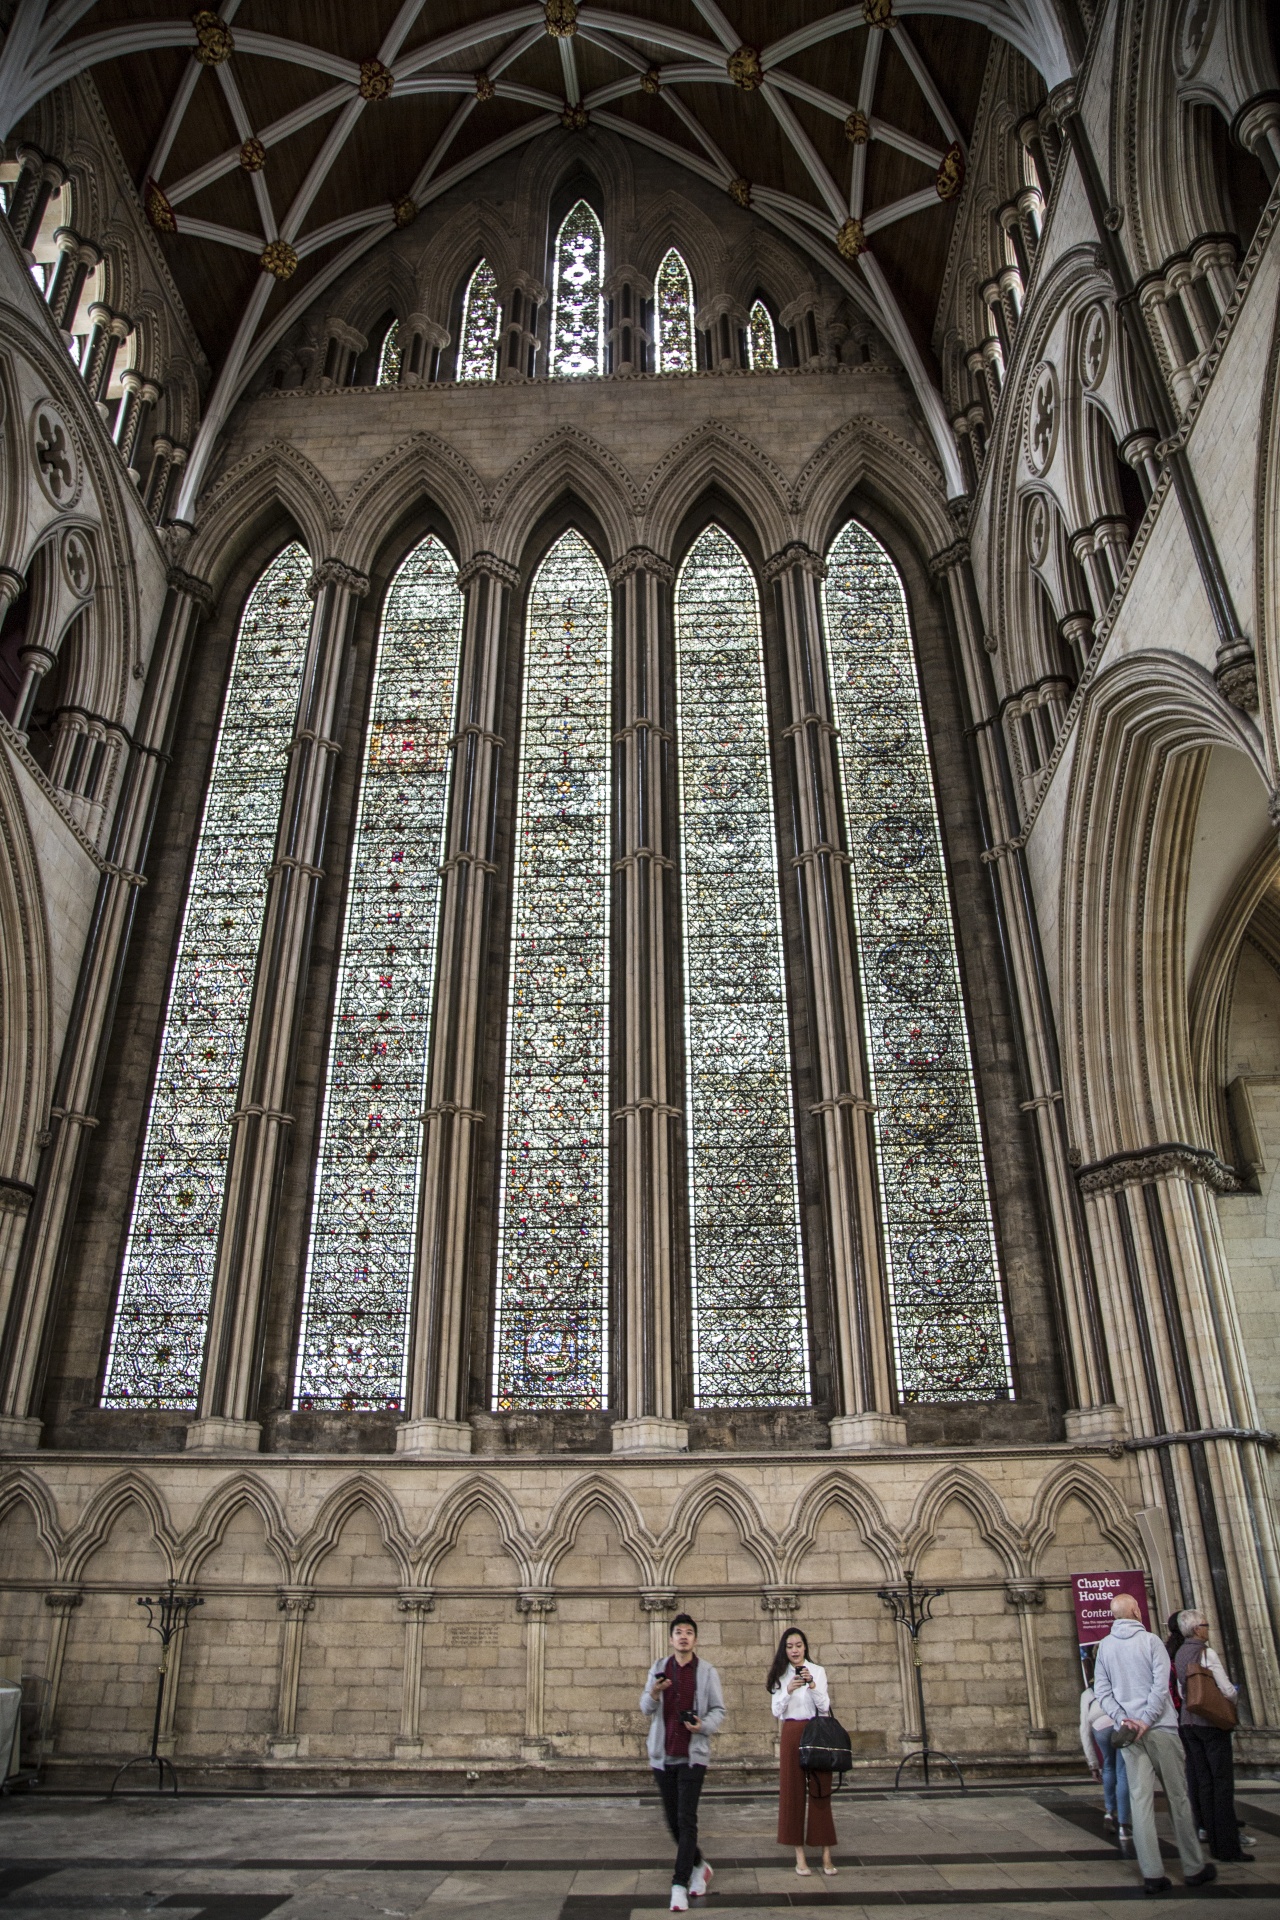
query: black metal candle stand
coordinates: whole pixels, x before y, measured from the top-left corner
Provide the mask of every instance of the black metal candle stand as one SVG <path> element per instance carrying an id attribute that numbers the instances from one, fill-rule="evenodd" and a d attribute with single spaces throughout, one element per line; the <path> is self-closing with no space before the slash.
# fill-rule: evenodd
<path id="1" fill-rule="evenodd" d="M 158 1751 L 169 1668 L 169 1648 L 176 1637 L 185 1627 L 192 1611 L 205 1602 L 199 1596 L 178 1594 L 174 1580 L 170 1579 L 166 1591 L 158 1597 L 138 1597 L 137 1604 L 147 1610 L 147 1627 L 158 1634 L 161 1644 L 161 1658 L 157 1673 L 157 1685 L 151 1744 L 148 1754 L 133 1757 L 122 1765 L 115 1775 L 107 1797 L 112 1797 L 121 1778 L 131 1768 L 140 1765 L 157 1769 L 156 1791 L 164 1792 L 167 1775 L 171 1780 L 174 1795 L 179 1792 L 177 1771 L 170 1759 Z"/>
<path id="2" fill-rule="evenodd" d="M 930 1745 L 919 1643 L 919 1635 L 925 1623 L 931 1618 L 934 1601 L 946 1592 L 942 1587 L 923 1588 L 916 1583 L 912 1569 L 904 1569 L 904 1585 L 881 1589 L 878 1596 L 890 1610 L 897 1624 L 903 1627 L 910 1636 L 921 1745 L 903 1756 L 895 1773 L 895 1790 L 899 1790 L 904 1769 L 918 1762 L 922 1765 L 924 1786 L 930 1786 L 930 1762 L 940 1762 L 953 1770 L 961 1791 L 967 1790 L 961 1767 L 951 1755 Z"/>

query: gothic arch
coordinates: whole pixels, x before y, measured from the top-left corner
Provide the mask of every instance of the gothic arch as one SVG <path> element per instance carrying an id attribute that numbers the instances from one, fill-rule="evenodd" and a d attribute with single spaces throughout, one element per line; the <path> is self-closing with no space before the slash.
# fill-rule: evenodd
<path id="1" fill-rule="evenodd" d="M 710 290 L 719 288 L 725 279 L 725 247 L 722 233 L 706 213 L 677 188 L 667 188 L 648 203 L 626 250 L 649 281 L 655 281 L 660 264 L 673 246 L 684 260 L 693 281 L 695 303 Z"/>
<path id="2" fill-rule="evenodd" d="M 0 1170 L 9 1178 L 29 1181 L 34 1171 L 35 1136 L 46 1111 L 52 1068 L 50 1018 L 52 971 L 48 942 L 48 914 L 37 854 L 19 784 L 8 756 L 0 756 L 0 961 Z"/>
<path id="3" fill-rule="evenodd" d="M 765 557 L 779 551 L 793 535 L 786 479 L 780 469 L 750 441 L 715 420 L 707 420 L 675 444 L 649 476 L 642 489 L 644 540 L 662 555 L 670 552 L 682 519 L 710 487 L 715 486 L 735 500 L 752 525 Z"/>
<path id="4" fill-rule="evenodd" d="M 459 563 L 485 544 L 485 496 L 482 482 L 463 456 L 434 434 L 419 431 L 373 463 L 346 494 L 340 510 L 343 526 L 340 555 L 351 566 L 367 573 L 382 543 L 406 514 L 426 500 L 438 502 L 453 531 Z"/>
<path id="5" fill-rule="evenodd" d="M 25 1467 L 10 1472 L 0 1484 L 0 1521 L 17 1506 L 25 1506 L 31 1515 L 39 1540 L 47 1552 L 51 1569 L 56 1569 L 63 1557 L 64 1537 L 53 1496 L 43 1481 Z"/>
<path id="6" fill-rule="evenodd" d="M 1258 469 L 1253 520 L 1254 542 L 1255 602 L 1260 719 L 1267 739 L 1270 766 L 1280 766 L 1280 661 L 1276 654 L 1280 643 L 1280 312 L 1273 323 L 1261 393 Z"/>
<path id="7" fill-rule="evenodd" d="M 79 1580 L 87 1563 L 107 1539 L 115 1523 L 129 1506 L 136 1506 L 150 1526 L 153 1536 L 171 1574 L 176 1574 L 177 1556 L 176 1541 L 161 1494 L 146 1474 L 128 1468 L 104 1487 L 66 1534 L 62 1575 L 68 1581 Z"/>
<path id="8" fill-rule="evenodd" d="M 199 530 L 183 556 L 183 569 L 210 581 L 217 591 L 225 580 L 237 554 L 244 549 L 253 529 L 265 524 L 273 512 L 283 511 L 299 529 L 299 535 L 316 565 L 331 554 L 337 530 L 342 527 L 342 512 L 331 486 L 306 457 L 288 441 L 275 439 L 241 459 L 220 478 L 200 501 Z"/>
<path id="9" fill-rule="evenodd" d="M 791 499 L 799 538 L 823 555 L 846 518 L 849 496 L 861 487 L 875 495 L 897 521 L 912 529 L 926 556 L 945 549 L 956 539 L 956 524 L 948 511 L 940 470 L 918 450 L 879 422 L 853 420 L 831 434 L 804 465 L 792 488 Z"/>
<path id="10" fill-rule="evenodd" d="M 1038 1488 L 1023 1539 L 1027 1570 L 1034 1577 L 1039 1570 L 1041 1558 L 1055 1535 L 1062 1507 L 1074 1497 L 1090 1512 L 1107 1542 L 1134 1564 L 1143 1564 L 1145 1559 L 1139 1539 L 1128 1512 L 1111 1482 L 1084 1461 L 1068 1461 L 1050 1472 Z"/>
<path id="11" fill-rule="evenodd" d="M 1190 839 L 1194 832 L 1201 748 L 1223 745 L 1247 756 L 1266 784 L 1256 731 L 1246 717 L 1223 702 L 1207 671 L 1182 656 L 1155 652 L 1120 663 L 1092 683 L 1081 714 L 1066 803 L 1060 910 L 1063 1043 L 1070 1128 L 1087 1162 L 1163 1140 L 1202 1142 L 1190 1068 L 1182 935 Z"/>
<path id="12" fill-rule="evenodd" d="M 778 1541 L 766 1523 L 753 1495 L 740 1483 L 722 1472 L 713 1472 L 688 1487 L 674 1508 L 668 1528 L 658 1541 L 659 1585 L 674 1585 L 678 1565 L 691 1546 L 702 1521 L 714 1507 L 719 1506 L 736 1526 L 741 1544 L 753 1555 L 760 1567 L 764 1584 L 779 1585 Z"/>
<path id="13" fill-rule="evenodd" d="M 252 1508 L 262 1519 L 266 1540 L 278 1560 L 282 1581 L 290 1583 L 297 1545 L 273 1490 L 262 1478 L 247 1470 L 234 1474 L 210 1495 L 178 1546 L 179 1580 L 194 1582 L 205 1559 L 220 1545 L 231 1521 L 242 1508 Z"/>
<path id="14" fill-rule="evenodd" d="M 584 173 L 598 186 L 601 203 L 594 208 L 605 231 L 606 260 L 618 250 L 619 236 L 633 228 L 635 217 L 635 172 L 628 141 L 597 126 L 586 153 L 573 134 L 565 132 L 527 142 L 511 189 L 514 201 L 530 210 L 526 228 L 530 235 L 544 230 L 549 248 L 551 209 L 559 187 Z M 540 281 L 544 275 L 548 256 L 546 252 L 529 266 Z"/>
<path id="15" fill-rule="evenodd" d="M 564 1555 L 573 1547 L 584 1518 L 592 1511 L 601 1511 L 615 1526 L 623 1544 L 632 1557 L 644 1586 L 657 1584 L 656 1558 L 657 1545 L 636 1505 L 624 1487 L 601 1473 L 594 1473 L 570 1488 L 558 1501 L 536 1543 L 537 1559 L 534 1568 L 534 1584 L 549 1587 L 554 1585 L 556 1569 Z"/>
<path id="16" fill-rule="evenodd" d="M 796 1582 L 804 1557 L 814 1548 L 821 1519 L 830 1506 L 839 1505 L 850 1516 L 864 1542 L 878 1558 L 888 1580 L 900 1578 L 902 1559 L 899 1540 L 874 1492 L 858 1481 L 846 1467 L 830 1469 L 802 1493 L 782 1534 L 781 1575 L 783 1585 Z"/>
<path id="17" fill-rule="evenodd" d="M 635 542 L 634 530 L 638 508 L 636 485 L 621 463 L 601 444 L 577 428 L 565 427 L 534 445 L 500 479 L 490 495 L 490 511 L 496 531 L 495 546 L 500 556 L 516 563 L 540 521 L 565 492 L 588 499 L 607 539 L 609 551 L 599 557 L 607 568 Z"/>
<path id="18" fill-rule="evenodd" d="M 461 204 L 441 222 L 428 253 L 424 253 L 419 266 L 416 298 L 422 311 L 446 329 L 465 282 L 481 259 L 487 260 L 496 277 L 501 295 L 505 297 L 516 274 L 527 264 L 519 255 L 519 241 L 513 226 L 494 203 L 486 198 Z"/>
<path id="19" fill-rule="evenodd" d="M 449 1551 L 456 1546 L 467 1518 L 478 1509 L 487 1512 L 496 1524 L 503 1547 L 512 1560 L 516 1586 L 524 1587 L 538 1584 L 535 1575 L 536 1546 L 513 1499 L 499 1482 L 479 1473 L 456 1484 L 440 1501 L 413 1553 L 421 1585 L 431 1586 L 437 1566 Z"/>
<path id="20" fill-rule="evenodd" d="M 1016 1579 L 1024 1572 L 1021 1541 L 999 1497 L 988 1483 L 965 1467 L 947 1466 L 921 1489 L 903 1536 L 902 1549 L 903 1564 L 916 1565 L 936 1534 L 940 1517 L 949 1503 L 956 1501 L 969 1512 L 982 1539 L 1001 1559 L 1009 1576 Z"/>
<path id="21" fill-rule="evenodd" d="M 1280 849 L 1269 840 L 1241 873 L 1190 976 L 1188 996 L 1188 1030 L 1194 1091 L 1204 1140 L 1228 1163 L 1234 1158 L 1224 1094 L 1227 1076 L 1226 1066 L 1235 977 L 1245 935 L 1257 907 L 1280 874 Z"/>
<path id="22" fill-rule="evenodd" d="M 367 1473 L 359 1473 L 341 1484 L 327 1497 L 311 1526 L 299 1540 L 297 1548 L 298 1584 L 312 1585 L 323 1559 L 335 1546 L 344 1526 L 353 1513 L 363 1506 L 374 1518 L 386 1550 L 396 1566 L 403 1585 L 412 1584 L 411 1549 L 399 1503 L 383 1484 Z"/>

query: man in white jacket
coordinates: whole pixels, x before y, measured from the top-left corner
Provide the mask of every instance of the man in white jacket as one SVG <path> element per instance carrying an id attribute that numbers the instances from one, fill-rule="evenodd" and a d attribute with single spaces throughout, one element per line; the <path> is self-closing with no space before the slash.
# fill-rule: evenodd
<path id="1" fill-rule="evenodd" d="M 1111 1718 L 1128 1780 L 1133 1818 L 1133 1838 L 1147 1896 L 1156 1897 L 1170 1892 L 1172 1883 L 1164 1873 L 1154 1814 L 1154 1797 L 1157 1774 L 1167 1799 L 1186 1885 L 1195 1888 L 1216 1878 L 1217 1868 L 1203 1859 L 1187 1791 L 1184 1753 L 1169 1687 L 1170 1659 L 1161 1642 L 1143 1627 L 1137 1603 L 1131 1595 L 1119 1594 L 1112 1601 L 1113 1630 L 1099 1645 L 1095 1670 L 1095 1692 L 1102 1711 Z"/>

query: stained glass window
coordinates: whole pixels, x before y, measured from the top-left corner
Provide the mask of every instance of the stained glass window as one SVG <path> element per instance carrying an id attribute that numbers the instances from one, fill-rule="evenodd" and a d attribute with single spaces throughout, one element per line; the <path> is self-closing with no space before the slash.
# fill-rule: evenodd
<path id="1" fill-rule="evenodd" d="M 603 568 L 583 536 L 570 530 L 553 546 L 536 575 L 529 599 L 518 776 L 515 878 L 504 1105 L 494 1377 L 495 1408 L 599 1408 L 607 1402 L 608 991 L 610 766 L 610 601 Z"/>
<path id="2" fill-rule="evenodd" d="M 380 387 L 391 387 L 399 385 L 401 361 L 398 320 L 394 320 L 388 328 L 381 347 L 376 384 Z"/>
<path id="3" fill-rule="evenodd" d="M 501 316 L 497 279 L 487 261 L 481 261 L 470 278 L 464 296 L 461 335 L 457 366 L 457 378 L 461 381 L 491 381 L 496 378 Z"/>
<path id="4" fill-rule="evenodd" d="M 568 212 L 556 237 L 551 338 L 551 374 L 560 377 L 579 377 L 604 373 L 604 248 L 601 224 L 585 200 L 579 200 Z"/>
<path id="5" fill-rule="evenodd" d="M 863 527 L 850 521 L 831 547 L 824 605 L 848 827 L 851 886 L 863 993 L 866 1048 L 880 1164 L 881 1204 L 898 1390 L 903 1402 L 1008 1399 L 1012 1393 L 1010 1362 L 967 1025 L 915 662 L 902 583 L 888 554 Z"/>
<path id="6" fill-rule="evenodd" d="M 267 874 L 272 861 L 310 618 L 309 556 L 293 543 L 265 571 L 248 600 L 237 637 L 172 980 L 127 1244 L 103 1396 L 106 1407 L 193 1408 L 198 1397 L 204 1336 L 223 1200 L 224 1180 L 262 924 Z"/>
<path id="7" fill-rule="evenodd" d="M 700 1405 L 792 1405 L 808 1399 L 807 1342 L 772 786 L 769 762 L 759 603 L 754 579 L 740 548 L 714 525 L 701 534 L 681 568 L 675 600 L 680 788 L 695 1400 Z"/>
<path id="8" fill-rule="evenodd" d="M 757 298 L 750 311 L 748 325 L 748 350 L 750 367 L 754 370 L 775 370 L 778 365 L 776 341 L 772 319 L 763 302 Z"/>
<path id="9" fill-rule="evenodd" d="M 300 1408 L 401 1408 L 415 1252 L 422 1133 L 449 757 L 463 610 L 454 561 L 439 539 L 431 535 L 410 554 L 391 583 L 382 619 L 353 848 L 333 1018 L 305 1287 L 296 1396 Z"/>
<path id="10" fill-rule="evenodd" d="M 671 248 L 660 265 L 656 283 L 658 346 L 658 371 L 665 373 L 692 372 L 696 366 L 693 312 L 693 287 L 688 269 L 677 249 Z"/>

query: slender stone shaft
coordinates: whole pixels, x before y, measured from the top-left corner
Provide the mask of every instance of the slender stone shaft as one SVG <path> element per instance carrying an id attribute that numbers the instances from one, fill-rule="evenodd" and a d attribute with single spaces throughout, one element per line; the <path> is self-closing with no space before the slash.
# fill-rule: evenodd
<path id="1" fill-rule="evenodd" d="M 332 558 L 322 563 L 311 581 L 314 606 L 273 864 L 270 871 L 253 1002 L 246 1034 L 239 1107 L 233 1118 L 222 1225 L 215 1268 L 198 1420 L 188 1430 L 187 1446 L 203 1449 L 257 1450 L 261 1427 L 254 1417 L 261 1371 L 268 1280 L 279 1189 L 292 1114 L 288 1111 L 323 852 L 333 765 L 338 749 L 333 736 L 345 655 L 358 601 L 369 589 L 368 578 Z"/>
<path id="2" fill-rule="evenodd" d="M 458 578 L 466 603 L 449 817 L 441 884 L 439 957 L 433 1025 L 434 1039 L 425 1115 L 421 1226 L 409 1365 L 408 1420 L 396 1433 L 401 1452 L 468 1452 L 472 1442 L 467 1422 L 466 1311 L 476 1133 L 486 1117 L 480 1108 L 483 978 L 493 877 L 496 791 L 503 742 L 497 735 L 504 637 L 511 593 L 520 580 L 515 569 L 486 551 L 463 565 Z"/>

